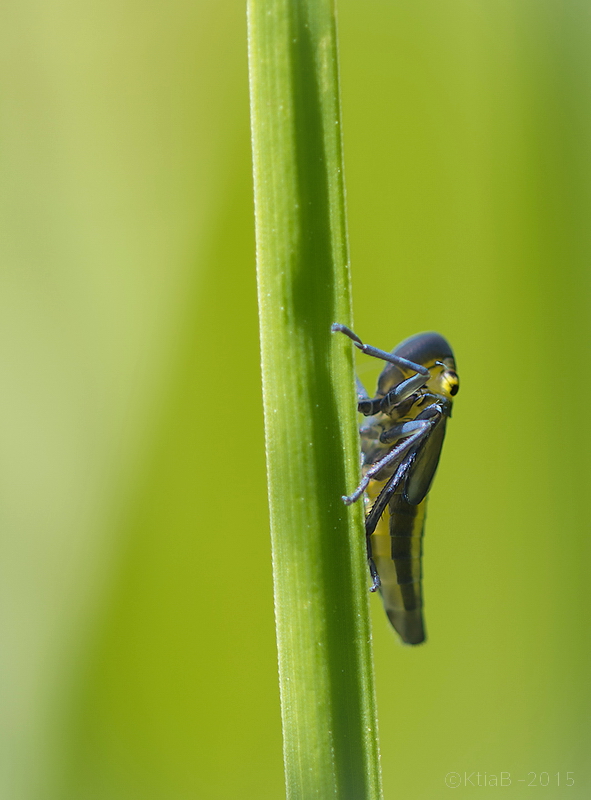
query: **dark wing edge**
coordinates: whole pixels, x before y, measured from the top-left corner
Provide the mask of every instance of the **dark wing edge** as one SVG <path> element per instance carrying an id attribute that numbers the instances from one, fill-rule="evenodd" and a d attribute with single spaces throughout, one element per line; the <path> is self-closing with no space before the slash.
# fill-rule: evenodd
<path id="1" fill-rule="evenodd" d="M 446 429 L 447 417 L 444 413 L 433 426 L 426 437 L 413 452 L 413 462 L 407 478 L 404 492 L 405 498 L 410 505 L 418 505 L 424 500 L 430 489 L 437 469 L 443 445 Z"/>

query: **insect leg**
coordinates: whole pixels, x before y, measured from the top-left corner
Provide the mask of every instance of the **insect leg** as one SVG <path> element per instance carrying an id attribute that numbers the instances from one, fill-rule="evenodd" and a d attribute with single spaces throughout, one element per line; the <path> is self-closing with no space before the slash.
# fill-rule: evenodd
<path id="1" fill-rule="evenodd" d="M 370 588 L 370 592 L 374 592 L 378 590 L 381 585 L 381 581 L 376 568 L 375 563 L 372 556 L 372 551 L 370 537 L 366 535 L 366 539 L 367 555 L 368 565 L 372 581 L 372 585 Z"/>
<path id="2" fill-rule="evenodd" d="M 359 499 L 369 484 L 372 478 L 380 472 L 384 468 L 392 465 L 402 458 L 408 451 L 412 447 L 418 443 L 427 433 L 431 426 L 429 422 L 425 420 L 410 422 L 395 427 L 400 430 L 404 429 L 405 433 L 399 434 L 408 437 L 402 442 L 391 450 L 381 459 L 373 464 L 366 472 L 355 491 L 349 496 L 342 496 L 343 502 L 348 506 Z"/>
<path id="3" fill-rule="evenodd" d="M 432 423 L 426 419 L 419 419 L 396 425 L 389 429 L 382 432 L 379 437 L 380 442 L 385 443 L 391 443 L 418 431 L 423 431 L 426 427 L 430 427 Z M 439 411 L 439 406 L 432 405 L 427 408 Z"/>
<path id="4" fill-rule="evenodd" d="M 429 378 L 429 371 L 426 367 L 427 374 L 421 373 L 412 376 L 406 379 L 389 391 L 382 401 L 382 406 L 394 406 L 412 395 L 418 390 L 425 386 Z"/>
<path id="5" fill-rule="evenodd" d="M 418 374 L 408 378 L 392 389 L 387 396 L 391 406 L 409 397 L 415 392 L 426 384 L 430 376 L 429 368 L 388 352 L 363 343 L 361 339 L 348 327 L 334 322 L 330 329 L 334 332 L 342 332 L 351 339 L 356 347 L 366 354 L 388 362 L 405 369 L 410 369 Z M 367 416 L 373 414 L 378 410 L 376 404 L 379 401 L 361 397 L 365 402 L 359 404 L 359 411 Z"/>
<path id="6" fill-rule="evenodd" d="M 404 358 L 363 343 L 361 339 L 348 327 L 338 323 L 333 323 L 330 329 L 334 332 L 341 332 L 348 336 L 353 342 L 355 346 L 363 352 L 369 355 L 399 366 L 406 369 L 410 369 L 428 378 L 430 374 L 428 368 Z"/>
<path id="7" fill-rule="evenodd" d="M 378 413 L 382 407 L 383 397 L 381 396 L 375 398 L 371 398 L 359 378 L 356 375 L 356 383 L 358 406 L 358 412 L 366 416 L 370 416 Z"/>

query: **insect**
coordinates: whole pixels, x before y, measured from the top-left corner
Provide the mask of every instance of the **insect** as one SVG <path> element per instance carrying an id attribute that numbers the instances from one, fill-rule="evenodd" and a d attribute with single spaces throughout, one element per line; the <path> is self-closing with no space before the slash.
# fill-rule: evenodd
<path id="1" fill-rule="evenodd" d="M 369 419 L 359 428 L 362 445 L 362 481 L 351 495 L 341 498 L 348 505 L 365 495 L 366 509 L 365 523 L 368 561 L 372 584 L 370 591 L 380 591 L 387 616 L 404 643 L 415 645 L 425 641 L 421 579 L 422 539 L 425 519 L 427 496 L 437 468 L 445 434 L 447 420 L 451 415 L 453 399 L 460 388 L 452 348 L 442 336 L 434 332 L 420 333 L 403 341 L 390 353 L 363 343 L 357 335 L 344 325 L 334 323 L 331 330 L 345 333 L 362 352 L 387 362 L 379 377 L 375 397 L 371 398 L 357 378 L 358 411 Z"/>

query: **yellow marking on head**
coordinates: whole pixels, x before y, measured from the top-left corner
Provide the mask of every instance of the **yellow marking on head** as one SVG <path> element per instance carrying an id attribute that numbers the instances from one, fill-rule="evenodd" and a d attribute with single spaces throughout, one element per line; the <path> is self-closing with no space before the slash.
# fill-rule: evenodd
<path id="1" fill-rule="evenodd" d="M 454 397 L 459 391 L 459 377 L 455 369 L 455 364 L 452 359 L 447 358 L 442 362 L 442 366 L 435 365 L 435 373 L 431 367 L 432 372 L 431 377 L 428 383 L 428 388 L 450 399 Z"/>

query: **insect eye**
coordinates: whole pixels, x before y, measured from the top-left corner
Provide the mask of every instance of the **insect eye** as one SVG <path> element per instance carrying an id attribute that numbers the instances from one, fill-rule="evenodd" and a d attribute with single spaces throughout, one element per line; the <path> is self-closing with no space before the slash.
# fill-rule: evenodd
<path id="1" fill-rule="evenodd" d="M 451 396 L 455 396 L 459 390 L 459 378 L 456 372 L 452 370 L 447 370 L 443 375 L 444 381 L 446 382 L 448 391 Z"/>

